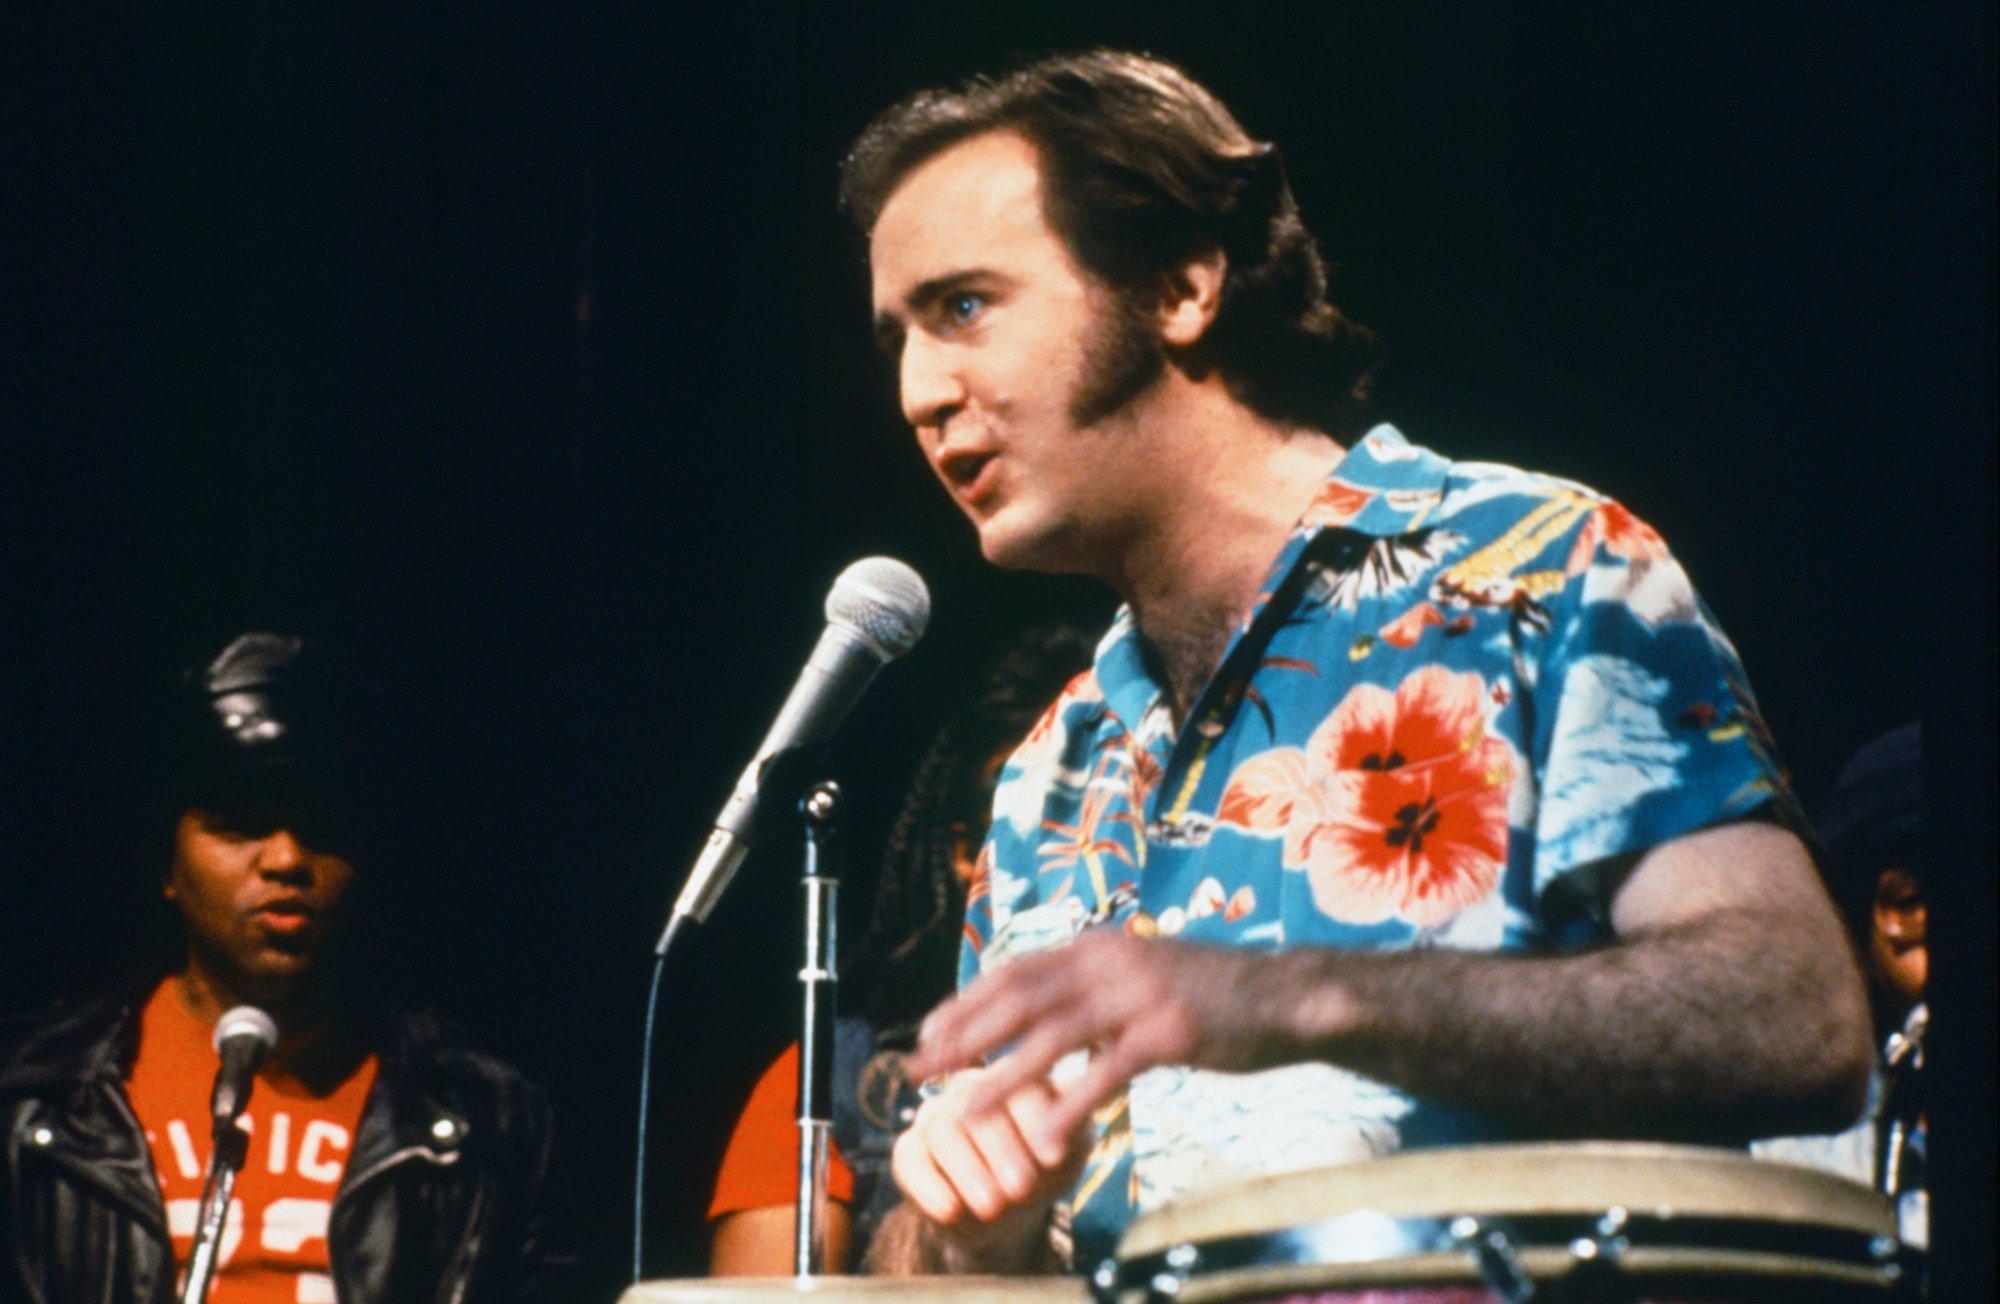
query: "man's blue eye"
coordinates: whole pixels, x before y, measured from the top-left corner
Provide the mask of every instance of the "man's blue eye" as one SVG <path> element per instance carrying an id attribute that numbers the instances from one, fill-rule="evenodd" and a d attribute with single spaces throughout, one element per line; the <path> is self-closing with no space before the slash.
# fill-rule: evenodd
<path id="1" fill-rule="evenodd" d="M 953 321 L 962 324 L 975 317 L 983 306 L 983 300 L 980 296 L 970 293 L 961 293 L 951 297 L 947 302 L 947 310 Z"/>

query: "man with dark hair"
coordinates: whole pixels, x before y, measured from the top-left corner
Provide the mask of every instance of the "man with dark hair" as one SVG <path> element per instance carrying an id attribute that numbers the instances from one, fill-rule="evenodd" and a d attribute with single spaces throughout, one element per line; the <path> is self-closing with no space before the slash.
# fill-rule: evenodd
<path id="1" fill-rule="evenodd" d="M 1009 760 L 969 901 L 960 995 L 927 1020 L 910 1069 L 943 1080 L 895 1149 L 894 1174 L 907 1200 L 876 1240 L 877 1271 L 1027 1271 L 1100 1258 L 1135 1211 L 1215 1183 L 1427 1145 L 1556 1135 L 1724 1140 L 1843 1124 L 1857 1111 L 1868 1073 L 1867 1005 L 1736 657 L 1657 535 L 1620 506 L 1565 480 L 1443 458 L 1364 420 L 1370 341 L 1325 300 L 1325 275 L 1275 155 L 1181 71 L 1143 56 L 1101 52 L 1048 59 L 1003 78 L 914 97 L 870 126 L 845 168 L 845 198 L 869 240 L 876 338 L 898 367 L 902 407 L 923 453 L 997 565 L 1097 575 L 1126 600 L 1096 659 Z"/>
<path id="2" fill-rule="evenodd" d="M 504 1301 L 552 1298 L 563 1267 L 543 1227 L 551 1119 L 545 1097 L 513 1070 L 466 1047 L 431 1019 L 402 1013 L 377 992 L 358 941 L 371 878 L 382 873 L 382 806 L 400 798 L 386 784 L 381 701 L 370 685 L 314 644 L 287 635 L 247 633 L 188 678 L 169 713 L 173 853 L 161 886 L 184 926 L 184 964 L 162 980 L 60 1011 L 0 1051 L 0 1294 L 35 1301 L 163 1301 L 176 1297 L 195 1239 L 210 1146 L 210 1089 L 221 1061 L 211 1036 L 224 1012 L 253 1005 L 276 1025 L 276 1041 L 252 1088 L 239 1125 L 248 1135 L 212 1286 L 215 1300 Z"/>
<path id="3" fill-rule="evenodd" d="M 1044 181 L 1043 216 L 1082 272 L 1112 294 L 1115 311 L 1108 338 L 1071 416 L 1082 426 L 1110 415 L 1157 380 L 1167 359 L 1147 324 L 1172 269 L 1213 250 L 1227 259 L 1218 312 L 1201 338 L 1178 355 L 1182 366 L 1219 369 L 1232 396 L 1271 421 L 1314 427 L 1339 440 L 1359 435 L 1375 349 L 1373 333 L 1346 318 L 1327 299 L 1327 273 L 1315 241 L 1301 220 L 1275 147 L 1252 140 L 1210 93 L 1166 65 L 1100 52 L 1034 64 L 996 82 L 976 81 L 963 92 L 925 92 L 881 118 L 857 143 L 842 168 L 844 206 L 867 231 L 913 166 L 961 141 L 1000 131 L 1034 145 Z"/>
<path id="4" fill-rule="evenodd" d="M 1820 1167 L 1876 1187 L 1896 1202 L 1901 1236 L 1906 1244 L 1925 1249 L 1928 1243 L 1928 1198 L 1924 1169 L 1928 1142 L 1923 1095 L 1927 1024 L 1928 944 L 1920 726 L 1911 722 L 1870 741 L 1847 762 L 1823 806 L 1818 824 L 1829 881 L 1859 955 L 1870 995 L 1878 1055 L 1866 1108 L 1857 1125 L 1840 1134 L 1774 1138 L 1755 1147 L 1760 1156 Z"/>

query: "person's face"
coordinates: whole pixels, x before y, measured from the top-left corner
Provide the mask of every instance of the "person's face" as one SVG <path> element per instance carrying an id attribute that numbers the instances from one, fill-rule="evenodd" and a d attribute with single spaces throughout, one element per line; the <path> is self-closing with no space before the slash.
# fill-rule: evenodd
<path id="1" fill-rule="evenodd" d="M 288 996 L 319 960 L 353 881 L 354 869 L 348 860 L 305 844 L 288 828 L 240 830 L 218 815 L 190 810 L 179 817 L 174 854 L 164 893 L 178 907 L 188 932 L 191 963 L 237 998 L 271 1002 Z"/>
<path id="2" fill-rule="evenodd" d="M 1926 907 L 1919 878 L 1905 868 L 1888 868 L 1878 876 L 1872 909 L 1870 963 L 1876 984 L 1907 1008 L 1924 999 L 1927 981 Z"/>
<path id="3" fill-rule="evenodd" d="M 1142 314 L 1080 272 L 1044 217 L 1039 164 L 1032 144 L 1004 131 L 959 142 L 914 169 L 893 193 L 873 230 L 870 255 L 877 340 L 898 364 L 901 406 L 933 470 L 977 529 L 985 556 L 1000 566 L 1082 570 L 1142 500 L 1134 488 L 1136 449 L 1118 419 L 1163 371 L 1164 355 Z"/>

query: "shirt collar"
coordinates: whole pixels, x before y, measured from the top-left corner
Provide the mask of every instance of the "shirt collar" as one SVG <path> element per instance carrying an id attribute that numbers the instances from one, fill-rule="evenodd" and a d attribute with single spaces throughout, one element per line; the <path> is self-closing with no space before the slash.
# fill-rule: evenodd
<path id="1" fill-rule="evenodd" d="M 1379 424 L 1355 443 L 1335 466 L 1318 497 L 1301 518 L 1299 533 L 1316 533 L 1321 529 L 1336 526 L 1376 537 L 1394 537 L 1418 528 L 1442 500 L 1451 463 L 1429 450 L 1413 445 L 1391 424 Z"/>
<path id="2" fill-rule="evenodd" d="M 1267 577 L 1222 662 L 1227 667 L 1246 633 L 1270 611 L 1281 587 L 1297 568 L 1303 551 L 1328 528 L 1339 528 L 1376 537 L 1395 537 L 1419 528 L 1442 500 L 1450 463 L 1431 451 L 1412 444 L 1392 425 L 1379 424 L 1352 445 L 1331 472 L 1274 559 Z M 1130 608 L 1122 608 L 1099 648 L 1096 673 L 1108 708 L 1133 727 L 1162 691 L 1145 663 Z"/>

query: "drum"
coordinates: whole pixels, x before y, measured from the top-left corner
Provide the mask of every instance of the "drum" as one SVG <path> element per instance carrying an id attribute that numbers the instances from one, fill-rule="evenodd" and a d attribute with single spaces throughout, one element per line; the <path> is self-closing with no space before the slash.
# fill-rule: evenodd
<path id="1" fill-rule="evenodd" d="M 1089 1296 L 1082 1282 L 1069 1278 L 949 1277 L 885 1278 L 824 1276 L 807 1278 L 753 1278 L 664 1280 L 636 1284 L 620 1297 L 619 1304 L 799 1304 L 802 1300 L 816 1304 L 943 1304 L 1088 1304 Z"/>
<path id="2" fill-rule="evenodd" d="M 1897 1299 L 1912 1266 L 1902 1259 L 1888 1202 L 1871 1189 L 1816 1170 L 1751 1159 L 1742 1152 L 1677 1146 L 1596 1142 L 1413 1151 L 1336 1168 L 1276 1176 L 1189 1197 L 1137 1218 L 1091 1284 L 1103 1304 L 1172 1300 L 1187 1304 L 1512 1304 L 1584 1301 L 1877 1302 Z"/>

